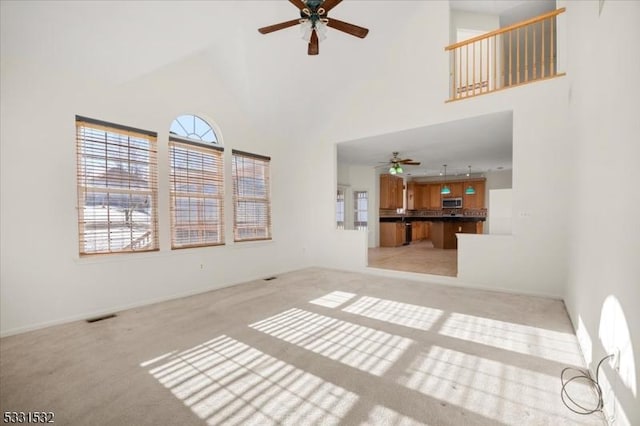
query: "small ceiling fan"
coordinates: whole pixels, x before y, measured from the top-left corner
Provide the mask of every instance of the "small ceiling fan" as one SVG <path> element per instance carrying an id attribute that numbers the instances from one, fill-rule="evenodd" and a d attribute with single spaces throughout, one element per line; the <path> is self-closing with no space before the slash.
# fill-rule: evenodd
<path id="1" fill-rule="evenodd" d="M 385 167 L 388 165 L 390 166 L 389 173 L 392 174 L 403 173 L 402 165 L 419 165 L 422 163 L 409 159 L 403 159 L 399 157 L 399 152 L 393 152 L 391 160 L 384 162 L 380 162 L 384 164 L 377 167 Z"/>
<path id="2" fill-rule="evenodd" d="M 343 1 L 341 0 L 288 0 L 300 10 L 300 18 L 287 21 L 258 29 L 259 33 L 266 34 L 300 24 L 305 32 L 304 39 L 308 41 L 308 55 L 319 55 L 319 41 L 325 38 L 326 27 L 330 27 L 335 29 L 360 38 L 364 38 L 368 33 L 368 29 L 332 18 L 328 18 L 327 14 L 332 9 Z"/>

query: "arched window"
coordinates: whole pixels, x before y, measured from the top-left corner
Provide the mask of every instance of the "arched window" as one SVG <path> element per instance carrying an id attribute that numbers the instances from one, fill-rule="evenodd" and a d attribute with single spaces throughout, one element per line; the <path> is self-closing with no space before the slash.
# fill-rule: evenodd
<path id="1" fill-rule="evenodd" d="M 173 120 L 171 125 L 170 134 L 197 141 L 218 145 L 218 141 L 215 133 L 212 127 L 203 119 L 195 115 L 182 115 Z"/>
<path id="2" fill-rule="evenodd" d="M 223 150 L 211 125 L 196 115 L 180 115 L 171 124 L 169 141 L 170 163 L 170 188 L 172 249 L 217 245 L 224 244 L 224 183 Z"/>

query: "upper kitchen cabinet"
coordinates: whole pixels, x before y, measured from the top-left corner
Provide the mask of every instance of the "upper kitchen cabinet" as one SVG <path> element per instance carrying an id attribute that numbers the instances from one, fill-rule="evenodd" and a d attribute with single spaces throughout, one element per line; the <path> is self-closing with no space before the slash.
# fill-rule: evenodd
<path id="1" fill-rule="evenodd" d="M 426 209 L 432 210 L 437 209 L 441 209 L 441 184 L 426 184 L 425 187 L 425 198 L 423 206 Z"/>
<path id="2" fill-rule="evenodd" d="M 473 180 L 464 182 L 463 201 L 463 207 L 467 209 L 481 209 L 485 207 L 485 180 Z M 470 187 L 473 188 L 476 194 L 467 194 L 466 189 Z"/>
<path id="3" fill-rule="evenodd" d="M 394 209 L 403 208 L 403 187 L 404 183 L 403 178 L 387 174 L 382 174 L 380 177 L 380 209 Z"/>
<path id="4" fill-rule="evenodd" d="M 422 208 L 423 202 L 423 190 L 422 185 L 412 182 L 407 184 L 407 210 L 417 210 Z"/>

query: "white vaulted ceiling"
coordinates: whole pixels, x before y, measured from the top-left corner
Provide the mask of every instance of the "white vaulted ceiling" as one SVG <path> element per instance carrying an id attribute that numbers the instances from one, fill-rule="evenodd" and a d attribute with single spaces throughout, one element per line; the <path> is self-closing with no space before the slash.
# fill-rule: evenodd
<path id="1" fill-rule="evenodd" d="M 330 16 L 371 29 L 369 35 L 363 40 L 331 29 L 320 46 L 320 56 L 308 56 L 298 28 L 294 27 L 264 35 L 256 31 L 260 27 L 296 18 L 299 12 L 287 0 L 274 1 L 232 1 L 50 2 L 3 2 L 3 9 L 11 9 L 13 20 L 3 19 L 1 27 L 2 74 L 9 76 L 16 64 L 29 66 L 34 77 L 23 76 L 37 91 L 37 85 L 59 86 L 60 91 L 88 91 L 132 84 L 150 75 L 196 56 L 205 58 L 210 76 L 224 82 L 256 126 L 274 137 L 304 140 L 307 135 L 322 135 L 336 143 L 384 133 L 367 139 L 367 145 L 376 161 L 387 158 L 392 150 L 404 151 L 402 145 L 389 144 L 390 139 L 406 139 L 421 132 L 407 129 L 413 126 L 403 122 L 402 104 L 407 96 L 416 96 L 412 81 L 423 78 L 414 63 L 429 64 L 428 52 L 441 52 L 449 37 L 447 31 L 431 32 L 420 18 L 435 8 L 448 7 L 448 2 L 396 1 L 362 1 L 346 0 L 331 11 Z M 398 115 L 385 126 L 374 122 L 366 134 L 349 126 L 352 100 L 364 97 L 380 102 L 398 103 Z M 437 131 L 442 150 L 454 145 L 445 143 L 454 133 Z M 25 87 L 3 87 L 3 92 L 17 97 Z M 66 87 L 55 76 L 72 74 L 73 85 Z M 424 93 L 440 102 L 444 102 L 446 93 Z M 482 158 L 469 158 L 472 164 L 481 164 Z M 493 2 L 473 1 L 478 6 Z M 499 163 L 507 166 L 504 154 Z M 436 158 L 416 153 L 415 157 Z M 389 135 L 395 131 L 401 131 L 395 138 Z M 354 111 L 362 116 L 367 112 Z"/>

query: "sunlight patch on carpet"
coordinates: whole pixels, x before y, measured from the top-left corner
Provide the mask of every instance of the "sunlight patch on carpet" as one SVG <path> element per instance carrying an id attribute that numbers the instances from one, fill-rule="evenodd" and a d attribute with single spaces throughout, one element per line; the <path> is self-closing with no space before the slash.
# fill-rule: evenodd
<path id="1" fill-rule="evenodd" d="M 168 389 L 200 418 L 210 425 L 243 425 L 320 424 L 337 425 L 359 399 L 357 395 L 234 339 L 224 335 L 172 356 L 167 360 L 161 357 L 162 364 L 150 368 L 149 373 Z M 145 365 L 154 364 L 150 359 Z"/>
<path id="2" fill-rule="evenodd" d="M 299 309 L 294 308 L 250 325 L 254 329 L 331 359 L 374 375 L 381 376 L 393 365 L 414 341 L 410 339 L 352 323 Z"/>
<path id="3" fill-rule="evenodd" d="M 574 415 L 561 404 L 559 392 L 559 378 L 450 349 L 434 345 L 428 353 L 424 352 L 418 355 L 398 381 L 402 385 L 444 402 L 458 406 L 479 414 L 502 424 L 558 424 L 558 419 L 563 419 L 572 424 L 580 420 L 580 416 Z M 585 384 L 581 384 L 572 394 L 583 404 L 593 404 L 593 396 L 590 388 Z M 555 382 L 558 386 L 549 386 Z"/>
<path id="4" fill-rule="evenodd" d="M 409 304 L 395 301 L 366 296 L 364 296 L 354 303 L 343 309 L 343 311 L 386 322 L 421 330 L 429 330 L 433 325 L 443 314 L 441 310 L 418 305 Z"/>
<path id="5" fill-rule="evenodd" d="M 351 299 L 357 294 L 340 291 L 334 291 L 319 298 L 309 301 L 309 303 L 331 308 L 335 308 L 343 304 Z"/>
<path id="6" fill-rule="evenodd" d="M 564 364 L 578 366 L 582 365 L 582 361 L 575 337 L 571 334 L 508 322 L 458 313 L 452 313 L 440 329 L 440 334 L 519 353 L 531 355 Z"/>

